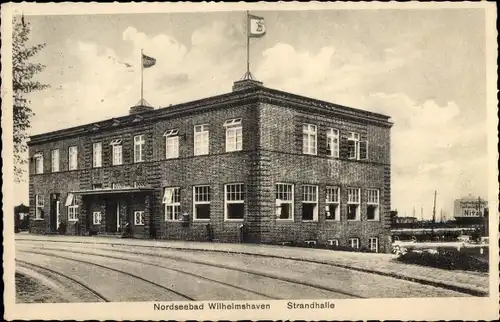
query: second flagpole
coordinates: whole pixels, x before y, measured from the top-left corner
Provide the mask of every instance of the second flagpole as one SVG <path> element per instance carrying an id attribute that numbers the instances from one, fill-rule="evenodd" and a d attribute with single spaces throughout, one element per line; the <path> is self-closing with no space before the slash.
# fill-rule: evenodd
<path id="1" fill-rule="evenodd" d="M 141 99 L 140 104 L 144 104 L 143 101 L 143 71 L 144 67 L 143 58 L 143 49 L 141 49 L 141 59 L 140 57 L 141 61 Z"/>
<path id="2" fill-rule="evenodd" d="M 250 42 L 249 31 L 250 27 L 249 22 L 249 13 L 250 12 L 246 11 L 246 29 L 247 46 L 246 45 L 247 53 L 247 76 L 248 78 L 250 74 L 249 63 L 249 46 Z"/>

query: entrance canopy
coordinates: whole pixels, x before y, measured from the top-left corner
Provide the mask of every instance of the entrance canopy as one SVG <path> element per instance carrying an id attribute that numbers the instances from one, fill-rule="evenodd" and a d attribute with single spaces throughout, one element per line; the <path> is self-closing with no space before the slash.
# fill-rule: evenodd
<path id="1" fill-rule="evenodd" d="M 125 194 L 129 194 L 145 192 L 150 192 L 154 191 L 154 188 L 146 187 L 122 187 L 124 188 L 119 188 L 111 189 L 113 188 L 103 189 L 99 189 L 83 190 L 69 192 L 72 194 L 87 195 L 92 195 Z"/>

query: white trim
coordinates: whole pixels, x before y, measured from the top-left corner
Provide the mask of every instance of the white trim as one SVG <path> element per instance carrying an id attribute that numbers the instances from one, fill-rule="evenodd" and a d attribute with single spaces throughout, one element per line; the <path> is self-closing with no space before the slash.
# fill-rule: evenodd
<path id="1" fill-rule="evenodd" d="M 327 139 L 327 148 L 330 143 L 330 153 L 328 156 L 335 158 L 339 158 L 340 154 L 340 133 L 338 129 L 333 128 L 329 128 L 326 135 Z M 336 139 L 336 142 L 333 141 Z M 333 148 L 336 147 L 335 149 Z"/>
<path id="2" fill-rule="evenodd" d="M 44 220 L 44 214 L 42 217 L 42 214 L 44 210 L 44 196 L 40 194 L 36 194 L 35 197 L 35 220 Z"/>
<path id="3" fill-rule="evenodd" d="M 145 224 L 145 222 L 144 211 L 134 211 L 134 226 L 144 226 Z M 140 219 L 139 221 L 137 220 L 138 218 Z M 138 216 L 139 214 L 139 218 Z"/>
<path id="4" fill-rule="evenodd" d="M 51 150 L 51 171 L 54 172 L 59 172 L 60 170 L 60 162 L 59 149 L 55 149 Z"/>
<path id="5" fill-rule="evenodd" d="M 164 210 L 164 220 L 172 222 L 173 221 L 177 221 L 181 220 L 182 212 L 181 214 L 180 208 L 181 204 L 180 187 L 165 187 L 164 190 L 164 194 L 162 202 Z M 168 218 L 167 213 L 167 207 L 172 207 L 172 219 Z M 178 214 L 179 218 L 176 219 L 175 216 L 174 211 L 175 207 L 178 207 Z M 174 200 L 176 191 L 178 191 L 179 195 L 179 200 L 177 201 Z"/>
<path id="6" fill-rule="evenodd" d="M 226 126 L 225 138 L 226 144 L 225 146 L 226 152 L 231 152 L 240 151 L 242 150 L 243 142 L 242 129 L 241 120 L 239 124 L 240 125 L 236 125 Z"/>
<path id="7" fill-rule="evenodd" d="M 142 135 L 138 135 L 134 136 L 133 141 L 134 145 L 133 146 L 134 150 L 133 151 L 134 159 L 134 163 L 140 163 L 145 161 L 144 155 L 145 151 L 145 134 L 140 134 Z M 138 150 L 135 149 L 138 148 Z"/>
<path id="8" fill-rule="evenodd" d="M 302 204 L 312 204 L 314 205 L 313 212 L 313 218 L 311 219 L 306 219 L 302 218 L 302 221 L 311 222 L 318 221 L 318 185 L 302 185 Z M 306 200 L 304 199 L 308 199 L 311 195 L 314 196 L 314 200 Z M 313 188 L 313 191 L 308 189 Z M 304 209 L 302 210 L 302 216 L 303 214 Z M 305 191 L 308 190 L 310 191 Z"/>
<path id="9" fill-rule="evenodd" d="M 71 200 L 71 204 L 67 207 L 68 209 L 68 221 L 78 221 L 79 209 L 79 205 L 77 201 L 77 197 L 76 199 L 74 195 Z M 71 215 L 74 215 L 74 218 L 71 217 Z"/>
<path id="10" fill-rule="evenodd" d="M 326 186 L 325 191 L 325 220 L 328 221 L 340 221 L 340 187 L 338 186 Z M 334 219 L 328 218 L 327 219 L 327 215 L 331 210 L 330 205 L 336 205 L 335 213 L 334 215 Z M 336 200 L 329 200 L 328 196 L 329 196 L 328 192 L 329 190 L 334 191 L 336 190 L 336 195 L 334 192 L 333 196 L 336 196 Z"/>
<path id="11" fill-rule="evenodd" d="M 34 154 L 35 168 L 35 174 L 43 174 L 44 172 L 44 160 L 43 153 L 41 152 Z"/>
<path id="12" fill-rule="evenodd" d="M 317 127 L 316 125 L 304 123 L 303 125 L 302 123 L 302 152 L 303 154 L 312 155 L 317 155 L 317 146 L 318 142 L 317 137 Z M 312 145 L 313 141 L 314 139 L 314 146 Z M 307 139 L 304 137 L 307 136 Z"/>
<path id="13" fill-rule="evenodd" d="M 356 218 L 354 219 L 349 219 L 348 214 L 349 214 L 347 211 L 347 220 L 350 221 L 360 221 L 361 219 L 361 208 L 360 210 L 361 204 L 361 189 L 359 188 L 347 188 L 348 197 L 347 206 L 348 208 L 350 204 L 351 205 L 357 205 L 356 212 Z M 349 192 L 357 192 L 353 194 Z"/>
<path id="14" fill-rule="evenodd" d="M 243 211 L 243 218 L 228 218 L 228 205 L 231 204 L 241 204 L 245 205 L 245 196 L 246 198 L 245 189 L 245 185 L 242 183 L 230 183 L 224 185 L 224 220 L 227 221 L 244 221 L 245 215 L 245 211 Z M 239 186 L 241 187 L 241 191 L 237 192 L 233 192 L 236 194 L 241 194 L 242 198 L 243 199 L 233 200 L 228 200 L 228 189 L 227 191 L 228 186 Z"/>
<path id="15" fill-rule="evenodd" d="M 68 149 L 68 169 L 69 171 L 73 171 L 78 169 L 78 147 L 76 146 L 70 146 Z"/>
<path id="16" fill-rule="evenodd" d="M 110 143 L 109 145 L 120 145 L 122 144 L 122 140 L 120 139 L 113 139 Z"/>
<path id="17" fill-rule="evenodd" d="M 359 145 L 360 139 L 360 134 L 356 132 L 349 132 L 348 143 L 348 159 L 353 160 L 359 160 L 360 158 L 360 143 Z M 352 157 L 349 153 L 349 142 L 354 142 L 354 151 L 355 155 L 353 156 Z"/>
<path id="18" fill-rule="evenodd" d="M 120 144 L 113 144 L 112 147 L 112 156 L 111 154 L 112 160 L 112 165 L 115 166 L 122 165 L 123 163 L 123 146 Z"/>
<path id="19" fill-rule="evenodd" d="M 370 237 L 368 242 L 369 248 L 372 252 L 374 249 L 377 254 L 379 252 L 378 237 Z M 375 241 L 375 249 L 372 248 L 372 241 Z"/>
<path id="20" fill-rule="evenodd" d="M 348 242 L 349 247 L 356 249 L 359 249 L 360 247 L 360 242 L 359 238 L 350 238 L 349 237 Z M 351 242 L 352 241 L 356 241 L 356 247 L 352 247 Z"/>
<path id="21" fill-rule="evenodd" d="M 102 213 L 98 211 L 94 211 L 93 214 L 93 225 L 101 225 L 102 221 Z"/>
<path id="22" fill-rule="evenodd" d="M 164 132 L 163 136 L 169 137 L 172 136 L 178 136 L 179 131 L 176 129 L 171 129 L 173 130 L 168 130 Z"/>
<path id="23" fill-rule="evenodd" d="M 276 206 L 281 209 L 282 205 L 285 204 L 290 204 L 290 218 L 279 218 L 280 214 L 281 216 L 281 211 L 276 210 L 276 221 L 294 221 L 294 191 L 295 187 L 294 184 L 281 182 L 277 182 L 276 184 L 275 182 L 275 198 L 277 197 L 276 196 L 279 192 L 278 186 L 290 186 L 291 188 L 291 200 L 279 199 L 275 199 L 276 201 Z M 287 192 L 281 192 L 287 195 L 289 194 L 288 190 Z M 279 206 L 278 207 L 278 202 L 279 202 Z"/>
<path id="24" fill-rule="evenodd" d="M 334 239 L 330 239 L 327 241 L 330 246 L 339 246 L 339 239 L 335 238 Z"/>
<path id="25" fill-rule="evenodd" d="M 223 125 L 224 127 L 233 126 L 237 126 L 242 124 L 242 119 L 240 118 L 236 118 L 234 119 L 226 120 Z"/>
<path id="26" fill-rule="evenodd" d="M 193 210 L 193 221 L 210 221 L 211 219 L 211 215 L 210 213 L 210 218 L 197 218 L 196 208 L 196 204 L 197 205 L 207 204 L 211 206 L 211 192 L 210 185 L 196 185 L 198 186 L 193 186 L 193 191 L 192 189 L 193 195 L 192 199 L 193 203 L 192 202 Z M 196 188 L 201 188 L 203 187 L 207 187 L 208 189 L 208 201 L 196 201 Z"/>
<path id="27" fill-rule="evenodd" d="M 179 136 L 165 136 L 165 158 L 168 159 L 174 159 L 179 157 Z M 170 145 L 171 149 L 168 149 Z"/>
<path id="28" fill-rule="evenodd" d="M 380 190 L 378 189 L 373 189 L 369 188 L 371 189 L 367 189 L 367 221 L 380 221 Z M 374 219 L 368 219 L 368 206 L 376 206 L 374 217 Z M 375 192 L 375 194 L 371 193 Z"/>
<path id="29" fill-rule="evenodd" d="M 210 136 L 208 124 L 203 124 L 199 125 L 195 125 L 193 131 L 194 131 L 193 144 L 193 153 L 195 156 L 202 155 L 208 155 L 210 151 L 209 144 L 210 146 Z"/>
<path id="30" fill-rule="evenodd" d="M 102 167 L 102 142 L 94 142 L 92 146 L 92 154 L 93 168 L 98 168 Z"/>

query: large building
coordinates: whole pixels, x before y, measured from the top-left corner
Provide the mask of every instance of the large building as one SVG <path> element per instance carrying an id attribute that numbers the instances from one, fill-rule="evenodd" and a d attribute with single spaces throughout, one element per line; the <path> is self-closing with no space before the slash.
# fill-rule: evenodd
<path id="1" fill-rule="evenodd" d="M 454 205 L 454 217 L 457 224 L 472 225 L 482 225 L 484 221 L 485 213 L 485 209 L 487 213 L 488 206 L 488 202 L 480 197 L 476 197 L 469 194 L 469 195 L 455 200 Z"/>
<path id="2" fill-rule="evenodd" d="M 30 175 L 31 233 L 112 234 L 127 230 L 137 238 L 150 238 L 235 242 L 276 243 L 313 241 L 383 252 L 390 252 L 390 129 L 392 125 L 388 116 L 342 106 L 267 88 L 253 79 L 235 82 L 231 93 L 158 109 L 145 106 L 133 106 L 128 115 L 90 124 L 32 136 L 29 143 Z"/>

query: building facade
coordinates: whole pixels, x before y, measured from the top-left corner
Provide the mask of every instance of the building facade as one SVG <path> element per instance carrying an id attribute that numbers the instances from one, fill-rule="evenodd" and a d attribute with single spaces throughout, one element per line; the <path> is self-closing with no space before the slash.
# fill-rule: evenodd
<path id="1" fill-rule="evenodd" d="M 32 136 L 29 143 L 30 177 L 31 233 L 60 233 L 84 235 L 120 233 L 125 229 L 135 237 L 164 239 L 238 241 L 263 243 L 303 242 L 307 241 L 390 252 L 390 129 L 392 125 L 388 116 L 342 106 L 267 88 L 257 81 L 245 80 L 236 82 L 231 93 L 159 109 L 138 106 L 131 108 L 129 115 L 95 123 Z"/>
<path id="2" fill-rule="evenodd" d="M 485 211 L 488 207 L 488 202 L 480 197 L 476 197 L 469 195 L 455 200 L 454 205 L 454 217 L 457 224 L 466 225 L 482 225 L 484 221 Z"/>

